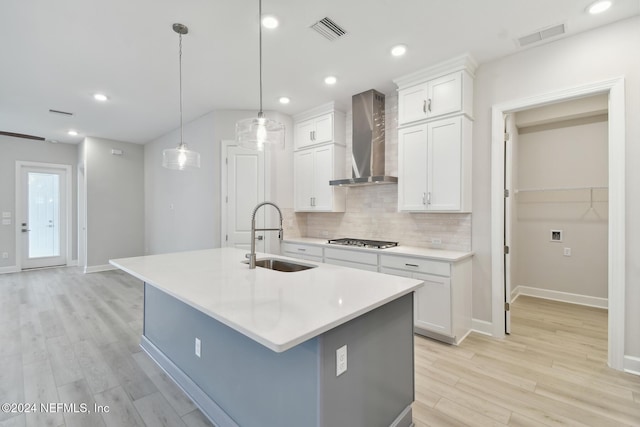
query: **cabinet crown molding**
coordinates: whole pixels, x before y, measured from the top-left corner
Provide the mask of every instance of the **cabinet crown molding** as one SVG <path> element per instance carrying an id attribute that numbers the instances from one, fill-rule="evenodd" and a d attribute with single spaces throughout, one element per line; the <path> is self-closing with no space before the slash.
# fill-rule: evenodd
<path id="1" fill-rule="evenodd" d="M 345 114 L 345 113 L 336 108 L 335 102 L 334 101 L 318 106 L 306 111 L 297 114 L 293 116 L 294 122 L 299 122 L 329 113 L 336 113 Z"/>
<path id="2" fill-rule="evenodd" d="M 478 65 L 474 58 L 468 53 L 467 53 L 437 64 L 394 79 L 393 81 L 399 89 L 413 86 L 438 77 L 458 71 L 466 71 L 474 79 Z"/>

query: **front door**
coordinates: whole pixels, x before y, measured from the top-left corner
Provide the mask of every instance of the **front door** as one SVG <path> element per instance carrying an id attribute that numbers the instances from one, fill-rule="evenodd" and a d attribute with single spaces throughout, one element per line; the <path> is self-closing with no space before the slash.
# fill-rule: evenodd
<path id="1" fill-rule="evenodd" d="M 59 169 L 54 165 L 41 166 L 29 165 L 20 165 L 20 193 L 21 205 L 19 221 L 21 240 L 21 269 L 27 269 L 63 265 L 67 265 L 67 199 L 67 174 L 67 167 L 61 165 Z"/>

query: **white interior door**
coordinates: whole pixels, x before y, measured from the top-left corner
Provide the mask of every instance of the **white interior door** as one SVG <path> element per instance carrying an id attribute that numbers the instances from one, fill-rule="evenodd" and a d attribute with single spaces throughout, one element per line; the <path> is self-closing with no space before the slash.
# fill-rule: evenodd
<path id="1" fill-rule="evenodd" d="M 504 242 L 505 248 L 509 248 L 504 255 L 504 272 L 505 302 L 505 333 L 510 335 L 511 329 L 510 309 L 512 286 L 512 270 L 511 263 L 512 257 L 511 252 L 514 248 L 512 236 L 512 228 L 513 202 L 514 198 L 512 193 L 513 185 L 513 147 L 516 130 L 513 121 L 513 115 L 507 113 L 504 117 L 505 141 L 504 139 L 505 148 L 504 175 L 505 179 L 504 186 L 505 191 L 504 204 Z"/>
<path id="2" fill-rule="evenodd" d="M 256 205 L 265 200 L 265 185 L 264 156 L 263 152 L 246 149 L 230 144 L 223 144 L 223 156 L 226 168 L 225 178 L 226 184 L 224 198 L 226 222 L 226 229 L 223 236 L 223 246 L 235 247 L 249 250 L 251 245 L 251 214 Z M 256 252 L 265 252 L 265 237 L 264 232 L 257 232 L 256 237 Z M 265 210 L 261 208 L 256 217 L 256 228 L 264 228 L 265 220 Z"/>
<path id="3" fill-rule="evenodd" d="M 69 213 L 67 207 L 67 182 L 68 178 L 66 168 L 44 167 L 20 165 L 20 200 L 21 265 L 22 269 L 36 268 L 63 265 L 67 265 L 67 217 Z"/>

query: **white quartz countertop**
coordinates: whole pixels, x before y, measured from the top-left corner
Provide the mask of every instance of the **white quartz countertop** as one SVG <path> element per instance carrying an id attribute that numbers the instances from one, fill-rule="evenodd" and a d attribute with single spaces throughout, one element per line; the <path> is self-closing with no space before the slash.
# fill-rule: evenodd
<path id="1" fill-rule="evenodd" d="M 300 237 L 298 238 L 285 238 L 283 242 L 315 245 L 332 248 L 371 252 L 383 255 L 394 255 L 411 256 L 451 262 L 457 262 L 473 256 L 473 252 L 456 251 L 408 246 L 399 245 L 395 247 L 383 249 L 369 248 L 365 248 L 354 246 L 349 246 L 333 244 L 329 244 L 327 239 Z"/>
<path id="2" fill-rule="evenodd" d="M 422 286 L 422 281 L 325 264 L 266 254 L 258 254 L 258 259 L 272 256 L 318 267 L 298 272 L 280 272 L 258 267 L 252 271 L 244 262 L 246 251 L 232 248 L 213 249 L 109 260 L 111 264 L 176 298 L 276 352 L 283 352 L 305 341 L 411 292 Z"/>

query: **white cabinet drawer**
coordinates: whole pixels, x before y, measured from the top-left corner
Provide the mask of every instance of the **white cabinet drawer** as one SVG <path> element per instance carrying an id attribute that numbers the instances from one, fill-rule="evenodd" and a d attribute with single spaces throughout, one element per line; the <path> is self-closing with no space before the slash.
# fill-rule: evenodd
<path id="1" fill-rule="evenodd" d="M 377 272 L 378 270 L 377 265 L 366 264 L 355 262 L 336 259 L 328 258 L 324 260 L 327 264 L 331 264 L 346 267 L 369 271 Z"/>
<path id="2" fill-rule="evenodd" d="M 283 255 L 295 257 L 300 257 L 304 256 L 315 257 L 319 258 L 321 260 L 323 256 L 323 248 L 319 246 L 298 244 L 290 243 L 282 243 L 282 249 Z"/>
<path id="3" fill-rule="evenodd" d="M 340 260 L 347 261 L 364 264 L 367 264 L 375 266 L 377 271 L 378 259 L 378 255 L 374 253 L 363 252 L 355 250 L 349 250 L 333 248 L 325 248 L 325 258 L 330 259 Z"/>
<path id="4" fill-rule="evenodd" d="M 389 255 L 380 255 L 380 265 L 384 267 L 436 275 L 448 277 L 451 275 L 451 270 L 450 263 L 446 262 L 417 258 L 405 257 Z"/>

